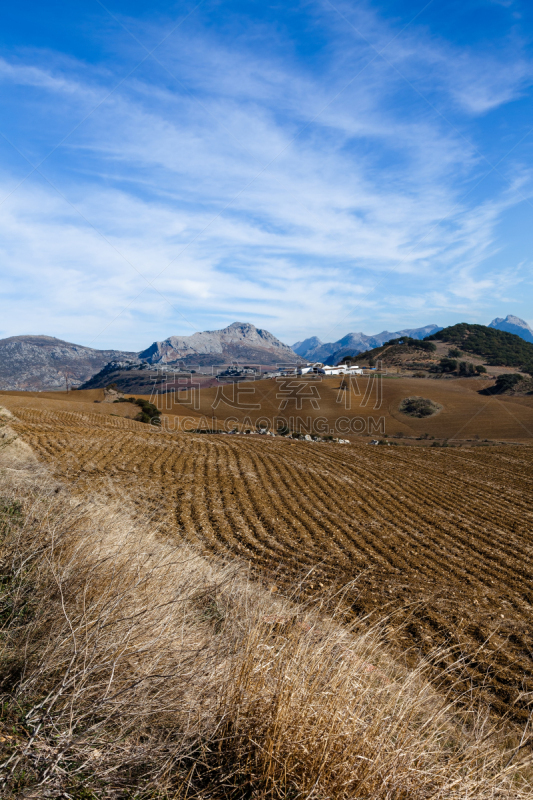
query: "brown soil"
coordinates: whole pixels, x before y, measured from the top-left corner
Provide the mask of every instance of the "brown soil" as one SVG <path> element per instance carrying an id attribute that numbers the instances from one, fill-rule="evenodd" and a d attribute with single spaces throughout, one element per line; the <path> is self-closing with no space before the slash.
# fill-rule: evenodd
<path id="1" fill-rule="evenodd" d="M 363 419 L 364 434 L 376 435 L 381 424 L 381 433 L 390 436 L 398 432 L 408 436 L 419 436 L 424 433 L 436 438 L 467 439 L 472 437 L 500 441 L 533 442 L 533 396 L 481 396 L 478 391 L 494 383 L 488 380 L 443 378 L 439 380 L 383 377 L 381 400 L 378 396 L 378 378 L 359 377 L 350 380 L 351 387 L 349 392 L 340 390 L 342 377 L 321 380 L 291 379 L 265 380 L 230 386 L 201 389 L 199 406 L 195 408 L 192 394 L 176 402 L 172 394 L 162 395 L 155 399 L 160 409 L 171 419 L 175 416 L 198 419 L 200 427 L 224 428 L 224 419 L 231 418 L 237 420 L 239 426 L 252 427 L 259 418 L 275 419 L 280 416 L 293 421 L 291 427 L 301 427 L 304 433 L 307 420 L 327 419 L 326 433 L 356 439 L 350 432 L 350 419 Z M 398 411 L 402 400 L 415 395 L 426 397 L 443 408 L 433 417 L 419 419 L 405 416 Z M 245 407 L 255 404 L 259 406 L 255 409 Z"/>
<path id="2" fill-rule="evenodd" d="M 472 690 L 496 711 L 523 723 L 529 714 L 527 693 L 533 692 L 533 572 L 530 565 L 533 546 L 531 502 L 533 447 L 514 446 L 461 449 L 351 446 L 287 441 L 281 438 L 213 436 L 164 433 L 135 421 L 103 414 L 97 404 L 86 414 L 84 403 L 58 411 L 59 399 L 33 400 L 33 408 L 13 395 L 0 398 L 15 414 L 9 425 L 33 446 L 40 459 L 48 463 L 60 479 L 71 482 L 76 491 L 97 490 L 121 497 L 128 496 L 169 534 L 182 536 L 205 552 L 222 553 L 248 561 L 254 571 L 264 573 L 282 592 L 301 579 L 304 594 L 356 579 L 349 598 L 353 614 L 391 615 L 405 624 L 390 643 L 414 659 L 438 645 L 455 645 L 464 656 L 468 680 L 462 679 L 457 691 Z M 441 657 L 434 674 L 441 675 L 448 657 Z M 512 411 L 532 410 L 514 403 Z M 451 388 L 449 397 L 465 398 Z M 427 426 L 433 420 L 410 420 Z M 500 419 L 508 419 L 498 406 Z"/>

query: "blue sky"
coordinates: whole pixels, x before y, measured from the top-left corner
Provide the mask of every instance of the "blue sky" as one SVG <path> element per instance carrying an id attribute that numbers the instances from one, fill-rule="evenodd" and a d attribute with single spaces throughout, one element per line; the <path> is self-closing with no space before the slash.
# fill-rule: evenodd
<path id="1" fill-rule="evenodd" d="M 331 2 L 143 2 L 119 0 L 39 3 L 22 0 L 3 9 L 0 30 L 0 251 L 2 306 L 0 337 L 40 332 L 91 346 L 139 349 L 167 336 L 223 327 L 236 320 L 253 322 L 290 343 L 314 334 L 329 342 L 351 331 L 377 332 L 434 323 L 480 322 L 513 313 L 533 324 L 532 234 L 533 230 L 533 7 L 521 0 L 434 0 L 430 3 L 389 0 L 379 3 Z"/>

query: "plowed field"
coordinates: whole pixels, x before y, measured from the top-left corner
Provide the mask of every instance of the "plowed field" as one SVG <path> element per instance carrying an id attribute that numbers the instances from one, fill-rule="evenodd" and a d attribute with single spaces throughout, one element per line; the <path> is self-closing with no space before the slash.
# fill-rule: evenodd
<path id="1" fill-rule="evenodd" d="M 280 591 L 313 568 L 304 582 L 305 590 L 358 578 L 351 600 L 354 614 L 394 613 L 404 629 L 391 635 L 393 645 L 424 653 L 439 643 L 461 646 L 469 684 L 497 713 L 509 713 L 521 723 L 527 718 L 533 685 L 533 525 L 531 502 L 533 447 L 514 446 L 461 449 L 390 447 L 293 442 L 278 438 L 164 433 L 127 419 L 72 411 L 23 407 L 13 398 L 1 398 L 18 417 L 11 425 L 33 446 L 38 456 L 78 490 L 98 489 L 129 498 L 169 534 L 183 536 L 205 551 L 236 555 L 267 575 Z"/>
<path id="2" fill-rule="evenodd" d="M 437 438 L 464 439 L 478 437 L 492 440 L 533 442 L 533 396 L 482 396 L 477 392 L 494 382 L 477 379 L 416 379 L 377 376 L 348 378 L 348 390 L 340 390 L 342 377 L 320 379 L 284 378 L 205 388 L 195 392 L 169 393 L 151 398 L 168 417 L 171 427 L 173 418 L 188 418 L 188 429 L 211 426 L 231 430 L 231 419 L 239 427 L 254 427 L 258 419 L 275 428 L 280 420 L 285 421 L 290 429 L 310 433 L 324 433 L 338 436 L 369 435 L 393 435 L 399 432 L 406 436 L 426 434 Z M 441 407 L 440 412 L 430 417 L 418 419 L 399 412 L 402 400 L 411 396 L 419 396 L 430 399 Z"/>

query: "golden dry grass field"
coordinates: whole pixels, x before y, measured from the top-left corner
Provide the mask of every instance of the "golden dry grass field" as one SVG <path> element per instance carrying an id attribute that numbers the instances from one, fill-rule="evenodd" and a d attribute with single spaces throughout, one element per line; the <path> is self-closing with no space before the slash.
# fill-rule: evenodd
<path id="1" fill-rule="evenodd" d="M 301 580 L 304 594 L 356 580 L 349 596 L 353 614 L 393 615 L 393 646 L 413 659 L 439 645 L 453 645 L 464 657 L 465 672 L 458 688 L 473 691 L 496 711 L 523 723 L 528 716 L 533 686 L 533 569 L 533 513 L 531 503 L 533 448 L 526 444 L 460 448 L 371 447 L 361 439 L 349 445 L 291 441 L 279 437 L 207 435 L 161 431 L 126 418 L 135 414 L 136 406 L 95 402 L 79 391 L 67 397 L 1 393 L 0 402 L 16 416 L 10 424 L 60 479 L 71 484 L 75 491 L 98 491 L 130 499 L 170 536 L 181 536 L 205 553 L 220 553 L 245 560 L 281 592 Z M 399 381 L 388 382 L 380 412 L 410 432 L 452 437 L 455 431 L 505 441 L 527 442 L 533 425 L 531 398 L 486 398 L 476 394 L 462 382 L 421 381 L 423 389 L 408 381 L 408 392 L 437 400 L 444 408 L 435 418 L 398 420 L 397 406 L 407 390 Z M 326 399 L 317 412 L 326 416 L 330 407 L 335 411 L 338 379 L 319 387 Z M 202 398 L 203 408 L 193 412 L 184 405 L 183 416 L 206 417 L 210 398 Z M 274 411 L 276 386 L 271 384 L 269 409 Z M 449 656 L 443 656 L 435 671 L 440 674 Z M 168 416 L 182 410 L 175 403 Z M 245 413 L 231 408 L 231 416 Z"/>

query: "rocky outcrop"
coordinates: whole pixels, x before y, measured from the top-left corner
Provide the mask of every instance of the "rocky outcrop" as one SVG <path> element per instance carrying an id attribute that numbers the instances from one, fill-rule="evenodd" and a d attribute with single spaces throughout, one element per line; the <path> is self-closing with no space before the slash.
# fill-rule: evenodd
<path id="1" fill-rule="evenodd" d="M 69 387 L 77 387 L 100 370 L 109 360 L 126 359 L 137 359 L 136 353 L 111 350 L 98 350 L 46 336 L 17 336 L 0 340 L 0 389 L 7 390 L 45 391 L 64 390 L 68 382 Z"/>
<path id="2" fill-rule="evenodd" d="M 523 320 L 513 315 L 509 315 L 505 318 L 496 318 L 490 322 L 488 327 L 493 328 L 517 335 L 528 342 L 533 343 L 533 331 L 529 325 Z"/>
<path id="3" fill-rule="evenodd" d="M 148 348 L 139 354 L 139 358 L 151 364 L 159 364 L 179 362 L 202 365 L 215 364 L 225 364 L 234 362 L 243 363 L 247 362 L 268 365 L 279 363 L 294 363 L 299 360 L 293 350 L 264 329 L 259 329 L 249 323 L 236 322 L 221 330 L 195 333 L 189 336 L 172 336 L 161 342 L 155 342 Z"/>

